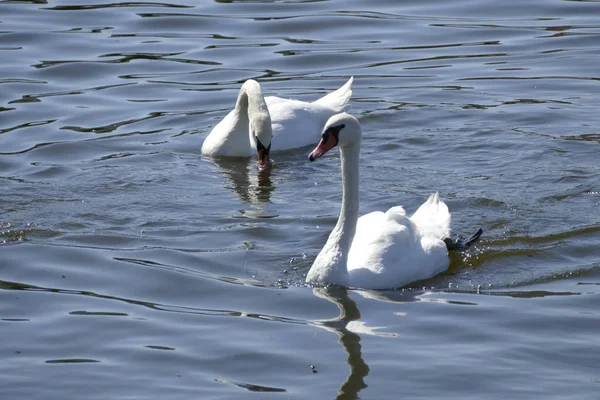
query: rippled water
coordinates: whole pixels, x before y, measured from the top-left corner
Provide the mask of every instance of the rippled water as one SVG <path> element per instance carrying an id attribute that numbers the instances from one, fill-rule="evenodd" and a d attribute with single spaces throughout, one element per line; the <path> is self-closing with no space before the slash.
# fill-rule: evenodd
<path id="1" fill-rule="evenodd" d="M 1 386 L 2 399 L 249 398 L 384 398 L 595 399 L 600 391 L 600 318 L 600 130 L 600 4 L 595 1 L 251 1 L 95 2 L 89 1 L 0 1 L 0 276 Z M 243 80 L 257 78 L 266 94 L 311 101 L 340 86 L 351 76 L 355 77 L 351 111 L 362 121 L 364 133 L 361 164 L 361 211 L 367 212 L 402 204 L 411 212 L 433 191 L 439 191 L 451 209 L 455 233 L 468 234 L 482 226 L 484 239 L 470 253 L 453 257 L 449 272 L 394 292 L 305 287 L 302 280 L 336 220 L 341 196 L 339 156 L 336 152 L 313 164 L 306 160 L 310 148 L 278 155 L 271 175 L 258 177 L 254 160 L 214 160 L 201 157 L 199 148 L 210 129 L 231 109 Z"/>

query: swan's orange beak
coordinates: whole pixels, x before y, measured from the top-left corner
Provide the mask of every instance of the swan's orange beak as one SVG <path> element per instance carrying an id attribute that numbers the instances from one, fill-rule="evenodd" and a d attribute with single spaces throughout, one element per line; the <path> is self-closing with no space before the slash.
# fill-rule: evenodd
<path id="1" fill-rule="evenodd" d="M 264 148 L 258 150 L 258 165 L 259 171 L 269 170 L 272 164 L 269 154 L 270 152 L 270 148 L 268 149 L 264 149 Z"/>
<path id="2" fill-rule="evenodd" d="M 338 141 L 337 136 L 327 131 L 323 134 L 319 143 L 315 149 L 311 152 L 309 156 L 309 160 L 312 161 L 320 157 L 332 148 L 337 145 Z"/>

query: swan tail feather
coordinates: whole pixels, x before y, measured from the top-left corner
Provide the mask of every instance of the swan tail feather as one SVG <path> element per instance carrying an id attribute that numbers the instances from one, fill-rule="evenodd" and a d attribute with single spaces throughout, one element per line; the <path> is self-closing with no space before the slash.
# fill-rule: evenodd
<path id="1" fill-rule="evenodd" d="M 440 240 L 450 235 L 450 231 L 451 216 L 447 206 L 439 197 L 437 192 L 432 194 L 428 198 L 410 218 L 417 226 L 423 235 L 436 237 Z"/>
<path id="2" fill-rule="evenodd" d="M 459 236 L 456 240 L 449 238 L 445 238 L 444 241 L 449 252 L 450 251 L 464 251 L 468 249 L 471 245 L 478 241 L 483 233 L 483 229 L 479 228 L 476 233 L 472 235 L 472 236 L 465 240 L 465 239 Z"/>
<path id="3" fill-rule="evenodd" d="M 313 102 L 313 103 L 328 107 L 333 109 L 337 112 L 341 112 L 345 110 L 350 106 L 348 103 L 352 94 L 353 77 L 349 77 L 351 78 L 341 87 L 333 92 L 326 95 Z"/>

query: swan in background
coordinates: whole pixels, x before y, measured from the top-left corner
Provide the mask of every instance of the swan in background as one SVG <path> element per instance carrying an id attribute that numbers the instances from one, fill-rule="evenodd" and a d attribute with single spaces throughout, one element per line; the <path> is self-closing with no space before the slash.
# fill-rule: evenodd
<path id="1" fill-rule="evenodd" d="M 202 145 L 202 154 L 206 156 L 247 157 L 258 154 L 259 169 L 267 169 L 270 165 L 270 151 L 279 151 L 297 148 L 309 145 L 318 141 L 322 127 L 330 117 L 346 109 L 352 93 L 352 76 L 342 87 L 313 102 L 307 102 L 280 98 L 273 96 L 264 97 L 259 83 L 254 80 L 248 80 L 242 85 L 234 108 L 213 128 Z M 272 137 L 274 144 L 271 149 Z"/>
<path id="2" fill-rule="evenodd" d="M 340 146 L 343 191 L 341 211 L 337 223 L 307 274 L 306 282 L 313 284 L 333 284 L 366 289 L 388 289 L 397 288 L 419 280 L 430 278 L 446 270 L 449 265 L 448 249 L 462 250 L 472 244 L 482 233 L 481 229 L 466 242 L 454 242 L 449 238 L 451 217 L 448 208 L 436 192 L 409 218 L 404 210 L 399 205 L 384 212 L 374 212 L 358 217 L 359 207 L 359 159 L 362 134 L 359 120 L 346 113 L 341 113 L 330 118 L 324 128 L 320 142 L 308 157 L 312 161 L 320 157 L 336 145 Z"/>

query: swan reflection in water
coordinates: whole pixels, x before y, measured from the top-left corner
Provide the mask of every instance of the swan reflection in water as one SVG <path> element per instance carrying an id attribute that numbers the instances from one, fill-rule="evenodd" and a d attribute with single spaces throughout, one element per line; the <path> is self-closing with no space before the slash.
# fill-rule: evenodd
<path id="1" fill-rule="evenodd" d="M 369 373 L 369 367 L 362 357 L 361 335 L 369 335 L 381 337 L 396 337 L 397 333 L 380 331 L 381 327 L 369 327 L 363 322 L 356 302 L 350 297 L 348 289 L 339 286 L 313 288 L 313 294 L 335 304 L 339 309 L 340 313 L 338 317 L 332 319 L 311 321 L 311 324 L 337 334 L 340 342 L 348 356 L 347 363 L 351 370 L 346 380 L 340 387 L 336 400 L 354 400 L 359 398 L 359 392 L 367 386 L 365 379 Z M 351 290 L 355 293 L 366 299 L 402 304 L 406 302 L 418 301 L 419 295 L 423 295 L 423 291 L 377 291 Z"/>
<path id="2" fill-rule="evenodd" d="M 358 393 L 367 386 L 364 380 L 369 372 L 369 368 L 362 357 L 360 340 L 360 336 L 348 328 L 351 323 L 360 319 L 360 313 L 355 301 L 351 299 L 346 288 L 337 286 L 322 288 L 314 288 L 313 292 L 316 296 L 327 300 L 333 303 L 339 308 L 340 312 L 339 316 L 333 319 L 312 321 L 312 324 L 335 333 L 339 336 L 339 343 L 343 346 L 344 350 L 348 355 L 347 362 L 350 368 L 350 373 L 345 382 L 341 385 L 337 399 L 358 399 Z"/>
<path id="3" fill-rule="evenodd" d="M 218 167 L 220 174 L 227 179 L 222 186 L 232 190 L 237 194 L 241 201 L 250 206 L 250 208 L 245 210 L 239 210 L 244 216 L 250 218 L 271 218 L 277 216 L 272 213 L 268 206 L 271 202 L 271 194 L 275 189 L 271 177 L 272 169 L 259 171 L 256 166 L 255 159 L 225 158 L 219 158 L 213 160 Z"/>

